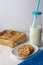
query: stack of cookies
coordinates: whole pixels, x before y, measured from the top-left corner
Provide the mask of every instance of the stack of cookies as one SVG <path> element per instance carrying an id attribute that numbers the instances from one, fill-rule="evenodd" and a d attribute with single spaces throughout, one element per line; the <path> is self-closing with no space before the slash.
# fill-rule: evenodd
<path id="1" fill-rule="evenodd" d="M 34 49 L 31 45 L 27 44 L 22 45 L 20 48 L 18 48 L 17 52 L 18 56 L 24 57 L 28 56 L 33 53 Z"/>
<path id="2" fill-rule="evenodd" d="M 5 45 L 11 47 L 11 48 L 16 46 L 22 42 L 26 41 L 26 37 L 27 38 L 25 33 L 12 30 L 5 30 L 1 32 L 0 33 L 0 44 Z"/>

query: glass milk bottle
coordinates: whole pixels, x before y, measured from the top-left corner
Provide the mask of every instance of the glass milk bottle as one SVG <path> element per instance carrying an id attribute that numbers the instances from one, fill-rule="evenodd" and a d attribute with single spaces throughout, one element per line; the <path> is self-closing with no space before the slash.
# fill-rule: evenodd
<path id="1" fill-rule="evenodd" d="M 30 30 L 30 43 L 32 44 L 36 44 L 34 45 L 40 46 L 41 42 L 41 36 L 42 32 L 41 21 L 41 12 L 33 12 L 31 13 L 35 16 L 33 17 L 37 16 L 36 21 L 37 22 L 33 25 L 37 24 L 36 25 L 35 27 L 31 26 L 34 24 L 31 25 Z M 34 22 L 34 19 L 33 20 Z"/>

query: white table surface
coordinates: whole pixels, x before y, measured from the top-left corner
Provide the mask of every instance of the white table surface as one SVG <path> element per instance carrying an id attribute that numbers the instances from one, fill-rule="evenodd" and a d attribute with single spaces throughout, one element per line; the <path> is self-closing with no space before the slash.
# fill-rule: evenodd
<path id="1" fill-rule="evenodd" d="M 0 65 L 16 65 L 22 61 L 24 61 L 17 58 L 11 54 L 12 48 L 10 48 L 6 46 L 0 45 Z M 40 48 L 42 48 L 43 50 L 43 42 Z M 43 35 L 42 38 L 43 40 Z"/>

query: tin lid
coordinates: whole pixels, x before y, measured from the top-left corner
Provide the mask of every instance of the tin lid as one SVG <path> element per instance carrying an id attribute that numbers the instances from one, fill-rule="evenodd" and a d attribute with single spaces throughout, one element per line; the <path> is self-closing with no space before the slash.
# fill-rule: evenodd
<path id="1" fill-rule="evenodd" d="M 33 11 L 32 14 L 35 15 L 41 15 L 42 13 L 43 12 L 39 12 Z"/>

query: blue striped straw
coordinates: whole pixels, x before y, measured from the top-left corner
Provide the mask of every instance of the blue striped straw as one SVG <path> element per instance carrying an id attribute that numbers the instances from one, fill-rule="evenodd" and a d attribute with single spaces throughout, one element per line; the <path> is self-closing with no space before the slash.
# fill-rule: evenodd
<path id="1" fill-rule="evenodd" d="M 34 27 L 36 27 L 37 15 L 34 15 L 34 18 L 32 27 L 36 28 Z"/>
<path id="2" fill-rule="evenodd" d="M 38 11 L 40 3 L 40 0 L 38 0 L 36 8 L 36 11 Z"/>
<path id="3" fill-rule="evenodd" d="M 35 29 L 37 20 L 37 15 L 34 16 L 33 26 Z M 36 12 L 38 12 L 39 7 L 40 3 L 40 0 L 38 0 L 36 8 Z"/>

